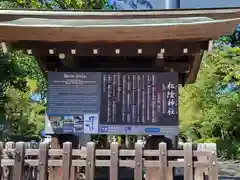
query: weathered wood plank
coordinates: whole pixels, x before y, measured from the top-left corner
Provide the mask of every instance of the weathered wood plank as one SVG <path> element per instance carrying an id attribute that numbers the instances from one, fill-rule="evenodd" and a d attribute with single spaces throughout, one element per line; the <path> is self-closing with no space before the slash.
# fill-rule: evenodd
<path id="1" fill-rule="evenodd" d="M 211 40 L 222 35 L 226 35 L 231 34 L 236 27 L 236 25 L 240 23 L 240 18 L 225 20 L 215 20 L 211 22 L 208 21 L 199 23 L 185 23 L 181 25 L 177 23 L 170 26 L 167 24 L 160 24 L 156 26 L 156 24 L 146 26 L 144 23 L 135 26 L 123 25 L 104 25 L 100 27 L 98 26 L 94 27 L 94 25 L 88 26 L 84 25 L 79 27 L 74 27 L 74 25 L 66 27 L 62 26 L 58 26 L 54 27 L 50 26 L 46 27 L 40 25 L 36 29 L 36 23 L 33 28 L 33 26 L 27 26 L 9 25 L 9 26 L 5 23 L 0 23 L 0 40 L 8 42 L 27 41 L 38 41 L 61 42 L 76 42 L 80 43 L 103 42 L 107 42 L 111 43 L 122 42 L 157 42 L 167 40 Z M 39 21 L 36 18 L 35 23 Z M 212 31 L 212 29 L 216 29 L 216 31 Z M 86 32 L 86 28 L 88 29 Z"/>
<path id="2" fill-rule="evenodd" d="M 208 50 L 208 41 L 184 41 L 177 41 L 179 42 L 171 41 L 164 41 L 152 43 L 139 43 L 141 42 L 129 43 L 124 42 L 118 43 L 85 43 L 81 44 L 72 42 L 73 43 L 67 42 L 56 43 L 44 42 L 36 42 L 24 41 L 13 43 L 11 44 L 13 48 L 18 49 L 25 50 L 25 52 L 31 55 L 34 55 L 38 57 L 51 56 L 57 56 L 61 53 L 67 54 L 71 54 L 73 56 L 93 56 L 93 48 L 99 48 L 98 56 L 129 56 L 133 57 L 146 55 L 147 56 L 155 56 L 159 53 L 161 49 L 164 49 L 164 57 L 168 57 L 170 56 L 176 57 L 189 55 L 193 55 L 200 52 L 201 49 Z M 49 54 L 49 49 L 54 49 L 54 54 Z M 184 53 L 183 48 L 188 49 L 187 53 Z M 74 54 L 70 53 L 73 48 L 75 50 Z M 142 49 L 142 53 L 138 53 L 138 49 Z M 116 53 L 116 49 L 120 50 Z M 112 61 L 116 63 L 116 60 Z"/>
<path id="3" fill-rule="evenodd" d="M 93 142 L 88 142 L 87 145 L 86 152 L 87 150 L 86 165 L 85 176 L 87 180 L 94 180 L 95 176 L 95 143 Z"/>
<path id="4" fill-rule="evenodd" d="M 184 180 L 193 180 L 193 158 L 192 149 L 192 145 L 191 143 L 187 143 L 183 145 L 184 149 Z"/>
<path id="5" fill-rule="evenodd" d="M 48 178 L 48 144 L 46 143 L 41 143 L 39 147 L 39 167 L 38 176 L 38 180 L 47 180 Z"/>
<path id="6" fill-rule="evenodd" d="M 17 143 L 16 144 L 16 150 L 14 164 L 14 169 L 13 180 L 24 180 L 24 167 L 25 151 L 25 143 L 23 142 L 19 142 Z"/>
<path id="7" fill-rule="evenodd" d="M 62 180 L 69 180 L 71 178 L 71 174 L 72 160 L 72 143 L 70 142 L 67 142 L 63 143 L 63 175 Z"/>
<path id="8" fill-rule="evenodd" d="M 135 166 L 135 160 L 119 160 L 119 167 L 130 167 L 134 168 Z M 145 160 L 143 161 L 144 167 L 159 167 L 159 161 L 157 160 Z M 51 167 L 58 167 L 62 166 L 63 162 L 62 160 L 48 160 L 48 165 Z M 96 167 L 101 167 L 101 166 L 105 167 L 109 167 L 110 165 L 110 161 L 108 160 L 96 160 L 96 164 L 95 162 Z M 201 168 L 208 167 L 209 163 L 209 161 L 197 162 L 197 161 L 193 163 L 193 166 L 196 168 Z M 168 165 L 172 167 L 184 167 L 184 162 L 178 161 L 168 161 Z M 72 160 L 72 166 L 81 166 L 83 167 L 87 165 L 86 160 Z M 8 159 L 3 159 L 2 162 L 2 166 L 13 166 L 14 164 L 14 160 Z M 38 166 L 39 162 L 39 160 L 27 159 L 29 160 L 25 160 L 25 163 L 32 166 Z"/>
<path id="9" fill-rule="evenodd" d="M 194 9 L 187 9 L 169 10 L 163 9 L 165 10 L 145 11 L 128 11 L 124 12 L 120 11 L 121 12 L 115 11 L 114 12 L 108 11 L 79 11 L 81 10 L 73 11 L 74 10 L 69 11 L 65 11 L 53 10 L 49 11 L 31 10 L 23 9 L 25 10 L 9 10 L 11 9 L 3 10 L 5 9 L 0 10 L 0 21 L 12 20 L 22 18 L 38 18 L 61 19 L 115 19 L 138 18 L 165 18 L 188 17 L 208 17 L 216 19 L 224 19 L 235 18 L 240 16 L 240 8 L 234 7 L 236 8 L 228 8 Z"/>
<path id="10" fill-rule="evenodd" d="M 50 161 L 48 161 L 48 165 L 50 166 L 49 169 L 49 175 L 48 180 L 59 180 L 62 176 L 59 172 L 60 169 L 62 165 L 62 161 L 60 162 L 58 166 L 60 167 L 55 167 L 53 168 L 50 163 Z M 60 145 L 59 140 L 56 136 L 53 136 L 52 139 L 51 144 L 51 148 L 53 149 L 57 149 L 61 148 L 58 146 Z M 53 160 L 53 163 L 55 158 L 56 157 L 51 157 L 49 158 Z M 63 153 L 59 154 L 62 155 L 62 154 Z"/>
<path id="11" fill-rule="evenodd" d="M 182 150 L 168 150 L 167 153 L 169 157 L 183 157 L 184 155 L 184 151 Z M 135 156 L 135 150 L 129 149 L 120 149 L 119 152 L 119 156 Z M 159 155 L 159 150 L 143 150 L 143 156 L 147 157 L 151 157 L 153 156 L 158 157 Z M 96 156 L 110 156 L 111 152 L 109 149 L 96 149 L 95 157 Z M 211 152 L 199 150 L 194 150 L 193 152 L 193 156 L 198 157 L 210 156 Z M 72 151 L 72 155 L 75 156 L 81 156 L 82 158 L 86 158 L 86 150 L 74 149 Z M 63 154 L 63 149 L 49 149 L 49 156 L 59 156 Z M 39 149 L 26 149 L 25 151 L 25 155 L 31 156 L 38 155 L 39 153 Z M 10 152 L 14 154 L 15 154 L 15 149 L 5 149 L 5 152 Z"/>
<path id="12" fill-rule="evenodd" d="M 110 164 L 110 180 L 118 180 L 119 172 L 118 170 L 119 166 L 119 146 L 117 142 L 113 142 L 112 144 L 111 142 L 111 149 Z"/>
<path id="13" fill-rule="evenodd" d="M 135 167 L 134 176 L 135 178 L 133 179 L 138 180 L 142 180 L 143 176 L 142 172 L 143 168 L 143 144 L 142 142 L 138 142 L 136 143 L 135 144 Z"/>
<path id="14" fill-rule="evenodd" d="M 19 142 L 16 147 L 16 149 L 8 148 L 6 146 L 6 151 L 15 156 L 15 159 L 9 159 L 12 157 L 5 156 L 0 161 L 1 166 L 13 166 L 14 172 L 13 180 L 24 180 L 24 175 L 23 170 L 24 164 L 37 167 L 39 165 L 38 180 L 47 180 L 47 167 L 56 167 L 63 166 L 63 171 L 62 180 L 68 180 L 71 176 L 71 167 L 86 167 L 85 177 L 89 180 L 94 180 L 95 176 L 95 167 L 110 167 L 110 180 L 119 180 L 118 173 L 120 167 L 126 167 L 135 168 L 135 180 L 142 180 L 143 176 L 143 168 L 156 170 L 152 180 L 158 179 L 165 180 L 165 179 L 172 180 L 172 167 L 184 167 L 184 180 L 193 180 L 193 167 L 197 173 L 199 169 L 206 170 L 210 180 L 217 180 L 218 174 L 218 170 L 216 152 L 216 144 L 203 144 L 203 149 L 199 149 L 196 151 L 192 151 L 192 144 L 184 144 L 184 150 L 167 150 L 166 143 L 159 143 L 159 150 L 143 150 L 143 144 L 139 142 L 135 144 L 135 150 L 119 150 L 119 147 L 117 143 L 112 143 L 110 149 L 102 150 L 95 150 L 95 143 L 91 142 L 87 143 L 87 149 L 82 151 L 72 149 L 71 143 L 64 143 L 63 149 L 48 150 L 47 144 L 41 143 L 39 149 L 40 150 L 30 149 L 25 149 L 25 143 Z M 74 153 L 83 155 L 87 159 L 75 160 L 71 160 Z M 120 152 L 122 156 L 135 156 L 135 160 L 123 160 L 119 159 Z M 110 156 L 110 160 L 96 160 L 96 153 L 97 151 L 99 156 Z M 185 159 L 183 161 L 167 160 L 167 157 L 175 157 L 181 156 Z M 61 159 L 49 159 L 48 155 L 52 150 L 52 155 L 62 155 Z M 39 159 L 33 159 L 29 156 L 25 158 L 25 151 L 32 155 L 38 156 L 37 153 L 39 153 Z M 145 157 L 151 157 L 151 156 L 160 158 L 156 160 L 146 160 Z M 193 160 L 193 156 L 200 155 L 198 161 Z M 0 155 L 1 153 L 1 144 L 0 142 Z M 167 153 L 171 153 L 171 156 Z"/>
<path id="15" fill-rule="evenodd" d="M 2 163 L 1 162 L 3 155 L 4 147 L 4 143 L 2 142 L 0 142 L 0 179 L 1 179 L 3 174 L 1 166 Z"/>
<path id="16" fill-rule="evenodd" d="M 168 157 L 167 152 L 167 144 L 165 143 L 159 143 L 159 155 L 160 171 L 160 180 L 166 180 L 167 174 L 166 175 L 167 171 L 167 155 Z"/>
<path id="17" fill-rule="evenodd" d="M 195 169 L 195 171 L 194 176 L 195 180 L 203 180 L 204 178 L 204 173 L 205 169 L 203 168 L 199 168 Z M 203 143 L 199 143 L 197 146 L 197 151 L 203 152 L 204 150 L 204 145 Z M 199 156 L 201 157 L 197 157 L 197 161 L 201 162 L 203 161 L 207 161 L 207 156 Z M 209 153 L 210 152 L 206 151 L 207 152 Z M 210 155 L 212 154 L 208 154 Z"/>
<path id="18" fill-rule="evenodd" d="M 217 159 L 216 144 L 213 143 L 209 143 L 208 145 L 208 149 L 212 151 L 212 153 L 209 157 L 209 172 L 208 177 L 209 175 L 209 180 L 218 180 L 218 168 Z"/>

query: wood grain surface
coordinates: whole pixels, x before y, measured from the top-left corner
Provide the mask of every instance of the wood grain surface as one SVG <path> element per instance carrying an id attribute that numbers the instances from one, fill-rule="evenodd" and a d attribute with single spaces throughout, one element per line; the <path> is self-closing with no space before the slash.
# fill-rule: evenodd
<path id="1" fill-rule="evenodd" d="M 215 19 L 225 19 L 236 18 L 240 17 L 240 7 L 236 8 L 224 8 L 202 9 L 183 9 L 169 10 L 147 11 L 91 11 L 82 11 L 78 10 L 72 11 L 61 11 L 57 10 L 53 11 L 35 10 L 8 10 L 10 9 L 4 10 L 5 9 L 0 10 L 0 21 L 17 19 L 22 18 L 40 18 L 63 19 L 113 19 L 144 18 L 164 18 L 187 17 L 201 17 L 199 16 L 209 17 Z"/>
<path id="2" fill-rule="evenodd" d="M 37 18 L 36 21 L 36 25 L 33 27 L 24 25 L 24 26 L 16 24 L 17 25 L 9 25 L 5 23 L 0 23 L 0 41 L 4 41 L 11 42 L 24 40 L 33 41 L 63 42 L 79 42 L 83 43 L 100 42 L 157 42 L 167 40 L 207 40 L 216 39 L 222 35 L 227 35 L 232 33 L 236 27 L 236 25 L 240 23 L 240 18 L 234 18 L 236 19 L 210 21 L 195 23 L 173 24 L 156 24 L 152 25 L 150 24 L 146 25 L 142 24 L 135 26 L 124 25 L 118 26 L 114 26 L 104 25 L 93 27 L 95 26 L 65 26 L 51 27 L 37 26 Z"/>

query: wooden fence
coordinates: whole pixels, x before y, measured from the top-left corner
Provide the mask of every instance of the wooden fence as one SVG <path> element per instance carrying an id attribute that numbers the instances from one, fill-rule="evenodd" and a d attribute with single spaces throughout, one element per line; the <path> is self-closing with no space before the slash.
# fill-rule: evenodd
<path id="1" fill-rule="evenodd" d="M 210 148 L 198 148 L 197 150 L 193 150 L 192 144 L 188 143 L 184 144 L 182 150 L 167 150 L 166 143 L 159 143 L 159 148 L 156 150 L 150 150 L 144 149 L 143 144 L 139 142 L 135 144 L 135 149 L 120 149 L 118 143 L 112 143 L 110 149 L 95 149 L 95 143 L 91 142 L 87 143 L 86 149 L 72 149 L 72 144 L 66 141 L 63 145 L 63 149 L 49 149 L 48 144 L 42 142 L 39 146 L 39 149 L 27 149 L 24 142 L 17 142 L 14 148 L 8 148 L 1 143 L 0 144 L 0 153 L 2 157 L 0 161 L 2 167 L 0 171 L 0 177 L 2 177 L 4 167 L 12 167 L 13 175 L 11 180 L 26 180 L 24 173 L 25 166 L 28 166 L 37 168 L 37 180 L 48 180 L 48 167 L 62 167 L 62 174 L 61 176 L 62 180 L 70 180 L 71 172 L 72 167 L 85 167 L 85 180 L 95 180 L 95 168 L 100 167 L 109 167 L 109 180 L 118 180 L 119 178 L 119 168 L 122 167 L 134 168 L 134 180 L 142 180 L 144 176 L 144 170 L 147 174 L 154 170 L 155 174 L 153 178 L 147 175 L 147 179 L 153 180 L 157 179 L 162 180 L 168 180 L 173 179 L 172 170 L 173 167 L 184 167 L 184 180 L 191 180 L 201 178 L 203 172 L 207 173 L 210 180 L 218 180 L 218 170 L 215 144 L 210 144 Z M 184 160 L 177 160 L 180 158 Z"/>

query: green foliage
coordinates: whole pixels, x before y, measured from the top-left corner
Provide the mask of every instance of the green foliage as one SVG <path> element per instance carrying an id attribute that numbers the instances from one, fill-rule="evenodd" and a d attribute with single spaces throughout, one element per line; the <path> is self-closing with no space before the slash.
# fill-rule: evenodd
<path id="1" fill-rule="evenodd" d="M 219 40 L 215 43 L 219 46 L 217 47 L 224 47 L 224 45 L 230 45 L 232 47 L 239 47 L 240 45 L 240 25 L 238 25 L 236 29 L 232 35 L 224 36 L 221 37 L 220 40 Z"/>
<path id="2" fill-rule="evenodd" d="M 1 139 L 12 139 L 9 137 L 26 136 L 39 136 L 39 132 L 43 127 L 44 119 L 43 113 L 44 107 L 41 103 L 37 104 L 30 101 L 30 97 L 31 93 L 36 91 L 41 92 L 46 85 L 45 80 L 34 58 L 28 56 L 18 51 L 16 52 L 11 52 L 7 54 L 0 53 L 0 57 L 1 67 L 0 75 L 1 91 L 2 92 L 1 97 L 3 106 L 0 107 L 0 124 L 4 126 L 3 130 L 1 127 Z M 32 82 L 36 82 L 35 89 L 33 85 L 32 87 Z"/>
<path id="3" fill-rule="evenodd" d="M 219 146 L 219 153 L 222 157 L 233 158 L 239 156 L 240 152 L 240 92 L 233 92 L 221 94 L 219 93 L 230 81 L 240 86 L 240 65 L 239 30 L 236 30 L 232 36 L 224 36 L 217 43 L 221 49 L 217 49 L 213 52 L 205 55 L 198 78 L 195 84 L 188 85 L 180 90 L 180 109 L 181 137 L 186 140 L 190 139 L 195 142 L 216 142 Z M 4 115 L 7 121 L 6 131 L 1 131 L 2 138 L 9 138 L 19 136 L 26 137 L 31 135 L 38 136 L 40 131 L 43 127 L 43 118 L 44 106 L 40 103 L 34 103 L 29 101 L 31 92 L 39 92 L 44 96 L 46 89 L 46 81 L 41 72 L 34 58 L 17 51 L 18 52 L 12 52 L 6 55 L 0 52 L 0 80 L 1 90 L 0 88 L 1 101 L 6 106 L 0 106 L 0 123 L 3 124 Z M 83 9 L 113 9 L 107 4 L 107 0 L 14 0 L 0 0 L 0 8 L 22 8 L 45 9 L 68 9 L 72 10 Z M 106 146 L 107 136 L 98 136 L 94 138 L 100 146 Z M 230 44 L 233 48 L 225 48 L 225 44 Z M 229 150 L 223 147 L 231 147 Z"/>
<path id="4" fill-rule="evenodd" d="M 38 136 L 43 127 L 44 117 L 43 115 L 44 107 L 41 103 L 36 103 L 30 102 L 30 97 L 31 93 L 40 93 L 42 98 L 45 98 L 47 88 L 46 85 L 46 81 L 36 61 L 33 57 L 24 54 L 20 51 L 14 51 L 4 55 L 2 51 L 0 53 L 0 83 L 1 87 L 0 92 L 0 124 L 5 126 L 1 131 L 2 139 L 20 136 L 24 137 L 31 136 Z M 102 9 L 108 0 L 101 0 L 97 1 L 93 0 L 52 0 L 48 1 L 42 0 L 0 0 L 0 8 L 22 8 L 45 9 Z"/>
<path id="5" fill-rule="evenodd" d="M 20 136 L 25 137 L 29 136 L 36 137 L 40 135 L 40 131 L 43 129 L 44 125 L 44 113 L 45 107 L 40 104 L 29 101 L 30 97 L 30 93 L 28 92 L 23 92 L 19 90 L 17 90 L 13 88 L 8 88 L 6 91 L 6 95 L 8 96 L 8 100 L 5 104 L 6 120 L 7 120 L 6 129 L 7 127 L 5 138 L 10 139 L 10 137 L 15 136 Z"/>
<path id="6" fill-rule="evenodd" d="M 220 140 L 225 140 L 240 141 L 240 92 L 236 90 L 228 93 L 220 94 L 220 90 L 226 87 L 231 82 L 240 85 L 240 79 L 239 75 L 240 65 L 240 48 L 236 47 L 234 48 L 225 48 L 224 52 L 217 49 L 213 52 L 205 55 L 196 83 L 187 86 L 181 89 L 180 94 L 180 118 L 182 134 L 183 137 L 189 137 L 191 140 L 199 142 L 205 141 L 206 142 Z"/>
<path id="7" fill-rule="evenodd" d="M 46 80 L 37 63 L 37 62 L 34 57 L 26 55 L 20 51 L 17 51 L 9 53 L 11 59 L 19 69 L 21 69 L 23 76 L 26 76 L 25 81 L 29 83 L 29 82 L 34 83 L 34 82 L 30 80 L 34 80 L 36 83 L 35 89 L 32 85 L 32 87 L 34 89 L 30 89 L 31 91 L 36 92 L 41 94 L 43 98 L 45 97 L 47 86 Z"/>
<path id="8" fill-rule="evenodd" d="M 34 136 L 38 136 L 40 131 L 43 127 L 43 112 L 44 106 L 40 103 L 36 103 L 30 102 L 30 97 L 31 93 L 40 93 L 42 98 L 45 98 L 47 88 L 46 85 L 46 81 L 36 61 L 33 57 L 24 54 L 20 51 L 14 51 L 4 55 L 2 51 L 0 53 L 0 83 L 1 87 L 0 92 L 0 124 L 5 125 L 1 132 L 2 138 L 9 138 L 19 136 L 25 137 L 30 135 Z M 93 0 L 39 0 L 0 0 L 0 8 L 22 8 L 45 9 L 102 9 L 108 0 L 101 0 L 97 1 Z"/>
<path id="9" fill-rule="evenodd" d="M 67 9 L 71 10 L 82 9 L 101 9 L 104 7 L 107 2 L 107 0 L 3 0 L 5 1 L 0 1 L 0 8 L 22 8 L 41 9 Z"/>

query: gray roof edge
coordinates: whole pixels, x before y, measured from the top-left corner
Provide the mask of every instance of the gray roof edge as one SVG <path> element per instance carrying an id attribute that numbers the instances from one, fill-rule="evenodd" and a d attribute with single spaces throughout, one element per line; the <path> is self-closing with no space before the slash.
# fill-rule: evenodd
<path id="1" fill-rule="evenodd" d="M 142 15 L 147 14 L 145 15 L 164 14 L 172 14 L 170 13 L 179 14 L 196 14 L 217 13 L 229 13 L 240 12 L 240 7 L 235 7 L 233 8 L 217 8 L 197 9 L 165 9 L 149 11 L 94 11 L 70 10 L 66 11 L 58 10 L 44 10 L 30 9 L 32 10 L 26 9 L 0 9 L 0 15 L 39 15 L 39 16 L 43 15 L 70 16 L 92 15 L 107 15 L 105 16 L 114 15 Z"/>

